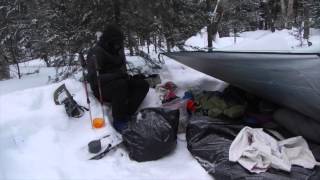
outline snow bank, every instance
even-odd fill
[[[185,43],[186,45],[191,46],[198,47],[202,48],[207,46],[207,40],[208,42],[207,36],[207,32],[206,28],[204,28],[199,31],[201,32],[199,32],[194,36],[190,37]]]
[[[15,91],[23,90],[29,88],[39,87],[47,84],[48,82],[48,76],[52,76],[56,73],[54,68],[45,68],[21,67],[22,71],[25,72],[27,71],[24,69],[29,69],[28,72],[34,72],[35,70],[39,70],[39,73],[37,73],[30,75],[22,76],[21,80],[16,78],[10,80],[4,81],[0,81],[0,95],[11,93]]]
[[[69,79],[60,83],[33,88],[0,95],[0,179],[6,180],[13,179],[31,179],[35,180],[52,179],[150,179],[212,179],[207,173],[190,154],[187,149],[184,134],[179,135],[178,145],[176,149],[171,155],[156,161],[140,163],[130,160],[125,150],[121,148],[115,151],[111,152],[104,158],[98,161],[89,161],[81,158],[80,153],[86,146],[88,142],[103,135],[116,133],[110,125],[110,119],[107,118],[106,127],[98,130],[92,130],[90,124],[89,116],[87,112],[83,117],[78,119],[70,118],[66,115],[63,105],[55,105],[53,101],[53,93],[56,88],[64,82],[78,104],[86,106],[85,92],[82,83],[76,80]],[[197,72],[182,65],[168,58],[161,74],[163,81],[175,81],[179,87],[180,95],[186,89],[195,85],[201,86],[206,89],[215,89],[220,88],[221,82],[213,78]],[[154,89],[151,89],[141,107],[145,107],[160,106],[160,101]],[[94,117],[101,117],[100,106],[90,92],[93,114]],[[2,81],[3,85],[7,87],[12,86],[11,81],[19,82],[17,79],[6,81]],[[128,61],[139,61],[135,56]],[[38,76],[31,76],[30,79],[36,79],[41,78]],[[106,110],[110,113],[110,108]],[[26,80],[20,80],[21,83]],[[37,86],[37,82],[33,85]]]
[[[284,29],[273,33],[268,30],[261,30],[244,32],[239,34],[239,37],[236,37],[236,42],[234,42],[234,37],[225,37],[221,38],[217,37],[215,42],[213,42],[213,47],[219,50],[225,50],[230,51],[234,50],[249,51],[272,51],[307,52],[320,52],[320,30],[316,29],[311,29],[309,41],[312,42],[312,46],[308,47],[306,41],[304,40],[302,48],[300,45],[302,43],[293,35],[295,34],[294,30],[290,30]],[[206,27],[194,36],[188,39],[185,43],[187,46],[191,46],[201,48],[207,47],[207,36]]]
[[[209,90],[222,90],[225,88],[226,84],[223,82],[219,80],[207,75],[190,68],[190,67],[186,66],[171,59],[167,58],[166,58],[165,62],[166,62],[160,75],[163,82],[172,81],[177,84],[178,88],[179,87],[178,91],[178,95],[183,96],[183,94],[186,90],[194,88],[196,89]]]
[[[18,79],[17,69],[15,65],[11,65],[10,68],[10,74],[13,79],[2,81],[0,81],[0,95],[8,94],[13,92],[30,88],[39,87],[48,84],[48,77],[50,76],[54,76],[55,74],[55,68],[47,68],[45,63],[44,61],[39,59],[34,59],[36,60],[26,61],[28,62],[19,63],[21,73],[24,74],[21,79]],[[33,73],[34,74],[25,75],[29,73]],[[38,71],[37,74],[33,72]]]

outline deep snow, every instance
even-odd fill
[[[79,104],[86,106],[85,92],[82,83],[73,79],[69,79],[60,83],[27,89],[3,94],[0,98],[0,148],[0,179],[106,179],[197,179],[211,179],[200,165],[191,156],[186,147],[186,143],[184,139],[184,134],[180,135],[177,148],[172,154],[160,160],[151,162],[139,163],[130,160],[127,154],[123,149],[119,149],[98,161],[87,161],[80,158],[79,152],[89,141],[106,134],[111,134],[115,133],[108,120],[105,128],[97,130],[91,130],[88,112],[81,119],[68,118],[62,105],[60,106],[55,105],[53,101],[53,92],[60,84],[65,83],[68,89]],[[161,73],[162,81],[173,80],[180,88],[179,94],[183,93],[183,90],[197,85],[209,89],[215,89],[220,88],[223,83],[203,74],[190,69],[185,66],[168,59]],[[141,107],[160,106],[160,101],[153,88],[151,89]],[[47,68],[41,67],[39,75],[30,75],[29,85],[39,86],[40,81],[31,81],[31,79],[43,78],[49,72],[40,72]],[[101,117],[101,112],[98,103],[91,94],[93,117]],[[16,79],[1,82],[1,87],[7,86],[11,86],[12,81],[20,81]],[[136,57],[129,57],[128,60],[137,64],[140,60]],[[23,79],[22,82],[29,80]]]
[[[227,37],[219,38],[219,35],[217,35],[217,40],[213,44],[213,48],[219,50],[224,50],[231,51],[229,50],[252,51],[267,51],[302,52],[320,52],[320,29],[311,29],[309,41],[313,44],[309,48],[306,40],[303,40],[303,45],[300,47],[301,41],[293,35],[296,34],[295,30],[288,30],[286,29],[282,30],[278,30],[274,33],[268,30],[263,30],[251,31],[239,33],[235,43],[234,37]],[[188,39],[185,44],[191,46],[202,48],[206,47],[207,43],[207,36],[206,27],[194,36]]]
[[[10,80],[0,81],[0,180],[27,179],[51,179],[137,179],[212,179],[190,154],[187,149],[184,134],[180,134],[176,150],[168,156],[156,161],[140,163],[130,160],[124,149],[119,149],[110,153],[100,161],[89,161],[81,159],[79,155],[80,150],[90,141],[105,134],[115,133],[110,124],[108,117],[105,129],[91,130],[88,112],[80,119],[68,118],[62,106],[55,105],[53,101],[53,91],[64,82],[79,104],[86,106],[85,92],[82,84],[74,79],[68,79],[62,82],[54,84],[48,84],[48,76],[52,76],[55,72],[54,68],[46,68],[43,62],[39,60],[35,60],[22,64],[22,72],[33,72],[36,68],[40,70],[38,74],[25,76],[20,80],[15,78]],[[320,32],[313,29],[310,40],[314,46],[301,48],[297,46],[298,41],[286,30],[272,33],[268,31],[242,32],[234,45],[234,38],[219,38],[214,45],[217,49],[230,50],[283,50],[287,51],[298,50],[315,51],[320,45]],[[221,90],[226,86],[223,82],[203,74],[165,57],[165,64],[160,73],[163,82],[174,81],[179,87],[178,95],[182,95],[185,90],[196,87],[208,90]],[[160,100],[154,89],[151,89],[141,107],[152,107],[160,105]],[[188,40],[186,44],[203,48],[206,43],[206,35],[203,31]],[[99,105],[91,94],[93,117],[101,116]],[[141,59],[137,57],[128,57],[129,61],[137,65],[141,64]],[[153,51],[152,57],[156,57]]]
[[[25,74],[27,73],[31,73],[39,69],[39,73],[37,73],[30,75],[22,76],[22,78],[18,79],[16,66],[12,65],[10,68],[10,74],[13,78],[9,80],[4,81],[0,81],[0,95],[1,95],[13,92],[13,91],[24,90],[24,89],[37,87],[45,85],[48,83],[48,76],[52,76],[55,72],[55,68],[46,68],[45,64],[42,60],[38,59],[36,59],[31,61],[25,62],[20,64],[21,73]]]

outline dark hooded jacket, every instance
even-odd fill
[[[94,47],[90,49],[87,59],[88,77],[87,77],[91,87],[96,96],[98,93],[98,83],[97,79],[96,70],[98,70],[100,74],[100,81],[102,86],[114,80],[122,78],[127,78],[126,60],[124,52],[123,39],[123,34],[119,28],[115,26],[108,26],[101,37],[98,43]]]

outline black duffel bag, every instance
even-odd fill
[[[127,129],[123,133],[123,141],[125,146],[128,151],[130,158],[139,162],[147,161],[156,160],[163,157],[171,152],[175,149],[177,142],[177,134],[179,119],[179,110],[168,110],[161,108],[147,108],[139,111],[132,120],[129,124]]]

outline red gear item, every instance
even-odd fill
[[[187,103],[187,110],[191,112],[195,112],[196,108],[195,107],[195,102],[192,100],[188,100]]]
[[[163,101],[166,102],[170,102],[172,100],[177,98],[176,94],[174,92],[170,91],[169,91],[165,94],[164,99]]]
[[[177,88],[176,84],[175,84],[171,81],[167,82],[163,85],[164,88],[170,91],[175,91]]]

